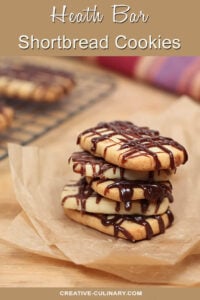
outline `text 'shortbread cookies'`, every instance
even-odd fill
[[[38,102],[53,102],[57,101],[70,92],[74,85],[74,81],[71,74],[67,72],[43,66],[21,63],[17,64],[13,62],[5,62],[0,64],[0,95],[10,98],[17,98],[23,100]]]
[[[79,136],[77,142],[83,149],[92,153],[93,155],[102,157],[107,161],[115,165],[125,168],[140,171],[150,171],[164,169],[174,169],[181,164],[184,164],[187,160],[187,153],[184,147],[177,142],[170,138],[160,136],[158,131],[152,130],[147,127],[139,127],[130,122],[116,121],[108,123],[101,123],[94,127],[84,131]]]
[[[164,170],[146,171],[146,172],[130,170],[122,168],[107,162],[103,158],[94,156],[90,153],[85,151],[78,152],[74,152],[71,156],[69,160],[69,164],[72,168],[74,172],[79,174],[82,176],[100,178],[116,179],[139,180],[144,180],[150,181],[148,180],[159,181],[168,181],[171,176],[174,172],[173,170]]]
[[[14,113],[13,109],[0,103],[0,132],[4,131],[6,129],[11,126],[14,114]]]
[[[170,181],[178,166],[185,163],[188,158],[185,148],[177,142],[169,138],[160,136],[158,131],[151,130],[147,127],[139,127],[127,121],[116,121],[108,123],[100,123],[96,127],[83,131],[78,137],[77,142],[84,151],[78,152],[74,152],[69,159],[68,162],[74,172],[79,174],[83,177],[79,181],[66,184],[61,195],[63,208],[66,215],[71,219],[77,222],[117,238],[123,238],[132,241],[137,241],[145,239],[150,239],[154,236],[165,232],[165,229],[172,225],[174,218],[170,206],[173,201],[172,186]]]

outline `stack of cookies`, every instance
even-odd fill
[[[158,131],[151,130],[147,127],[139,127],[127,121],[116,121],[108,123],[101,123],[96,126],[81,133],[78,138],[77,142],[84,151],[73,153],[68,161],[74,172],[78,173],[82,176],[80,180],[66,185],[62,193],[62,204],[66,215],[74,221],[98,230],[109,235],[135,241],[146,239],[150,239],[155,235],[162,233],[172,224],[174,218],[169,206],[173,200],[172,191],[172,186],[169,180],[171,175],[175,172],[177,167],[187,161],[187,153],[184,147],[172,139],[160,136]]]

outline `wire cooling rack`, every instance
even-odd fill
[[[78,114],[92,105],[102,100],[113,92],[115,88],[115,82],[111,76],[103,76],[95,74],[73,74],[76,82],[76,86],[72,92],[65,98],[61,101],[50,105],[26,102],[12,100],[0,99],[0,100],[14,108],[15,114],[15,118],[13,122],[13,126],[5,132],[0,134],[0,161],[8,156],[7,145],[8,142],[17,143],[21,145],[27,145],[44,135],[72,117]]]

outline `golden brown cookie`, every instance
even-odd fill
[[[136,181],[132,181],[117,179],[100,179],[90,178],[86,177],[87,181],[95,192],[109,199],[117,201],[123,202],[127,210],[131,205],[133,201],[141,199],[145,199],[152,203],[152,202],[163,201],[164,198],[167,198],[171,203],[173,200],[172,191],[172,187],[169,181],[165,182],[154,182]]]
[[[66,185],[63,190],[61,197],[64,210],[67,209],[71,209],[85,212],[94,213],[105,214],[109,214],[142,215],[147,216],[163,214],[169,207],[169,201],[166,197],[161,201],[154,201],[153,203],[148,201],[149,200],[144,199],[137,201],[132,201],[131,205],[127,210],[123,202],[115,201],[110,200],[100,195],[93,191],[89,185],[83,180]]]
[[[71,74],[67,72],[46,67],[42,66],[27,64],[17,64],[12,62],[6,63],[6,62],[0,65],[0,94],[9,98],[17,98],[22,100],[38,102],[54,102],[60,100],[64,95],[68,94],[74,85],[74,81]]]
[[[169,210],[163,214],[158,216],[146,217],[142,216],[118,215],[110,215],[82,213],[78,211],[74,210],[66,209],[65,214],[71,219],[79,223],[95,229],[106,234],[116,237],[127,239],[131,241],[137,241],[147,239],[151,239],[155,235],[159,234],[164,233],[165,229],[171,225],[173,221],[173,213]]]
[[[85,151],[78,152],[74,152],[71,156],[69,160],[69,164],[75,173],[79,173],[82,176],[104,178],[113,179],[118,178],[116,179],[139,180],[143,180],[166,181],[171,177],[174,172],[172,170],[146,171],[147,172],[129,170],[127,169],[121,168],[105,161],[103,158],[94,156],[90,153]]]
[[[9,107],[2,104],[0,104],[0,132],[4,131],[7,128],[11,126],[14,114],[14,113],[13,109]]]
[[[181,164],[184,164],[187,160],[187,153],[184,147],[177,142],[170,138],[160,136],[158,131],[152,130],[147,127],[139,127],[128,121],[115,121],[108,123],[99,123],[97,126],[84,131],[79,136],[77,142],[83,149],[92,153],[93,155],[102,157],[108,162],[123,168],[140,171],[150,171],[164,169],[174,169]]]

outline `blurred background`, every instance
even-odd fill
[[[68,120],[106,99],[112,99],[101,105],[100,110],[104,109],[104,116],[108,110],[110,118],[118,117],[119,110],[121,118],[126,117],[128,111],[159,111],[181,95],[187,95],[196,102],[200,102],[200,57],[163,57],[158,56],[106,57],[83,57],[79,58],[73,57],[56,58],[50,57],[30,57],[3,57],[0,61],[0,160],[7,158],[7,143],[12,142],[24,145],[31,143]],[[112,101],[118,99],[117,105],[112,105]],[[98,113],[96,117],[98,122]]]

